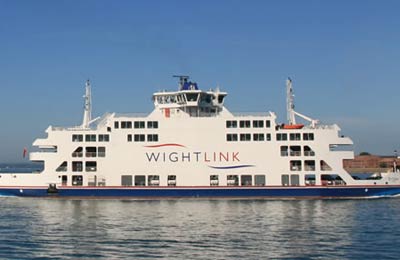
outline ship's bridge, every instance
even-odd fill
[[[186,113],[192,117],[201,117],[214,116],[223,110],[224,99],[227,95],[226,91],[222,93],[219,89],[206,91],[199,90],[197,83],[188,81],[189,76],[176,76],[180,78],[179,89],[178,91],[161,91],[153,94],[153,99],[155,107],[163,111],[168,116],[169,116],[171,109],[175,110],[179,113],[180,111]]]

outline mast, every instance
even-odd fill
[[[91,81],[87,80],[85,86],[84,105],[84,110],[83,121],[81,127],[84,128],[88,128],[91,121],[91,91],[90,82]]]
[[[289,77],[286,81],[287,99],[287,119],[290,125],[292,125],[296,124],[294,107],[294,96],[292,86],[292,81]]]

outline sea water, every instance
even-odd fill
[[[382,199],[338,200],[262,200],[194,199],[153,200],[33,198],[0,197],[0,259],[192,259],[400,259],[400,198]]]

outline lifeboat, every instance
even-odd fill
[[[305,126],[302,124],[294,124],[290,125],[283,125],[282,129],[301,129]]]

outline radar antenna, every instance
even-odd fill
[[[173,77],[178,78],[179,78],[179,90],[182,90],[185,83],[187,83],[187,82],[189,78],[189,76],[183,75],[173,75]]]

